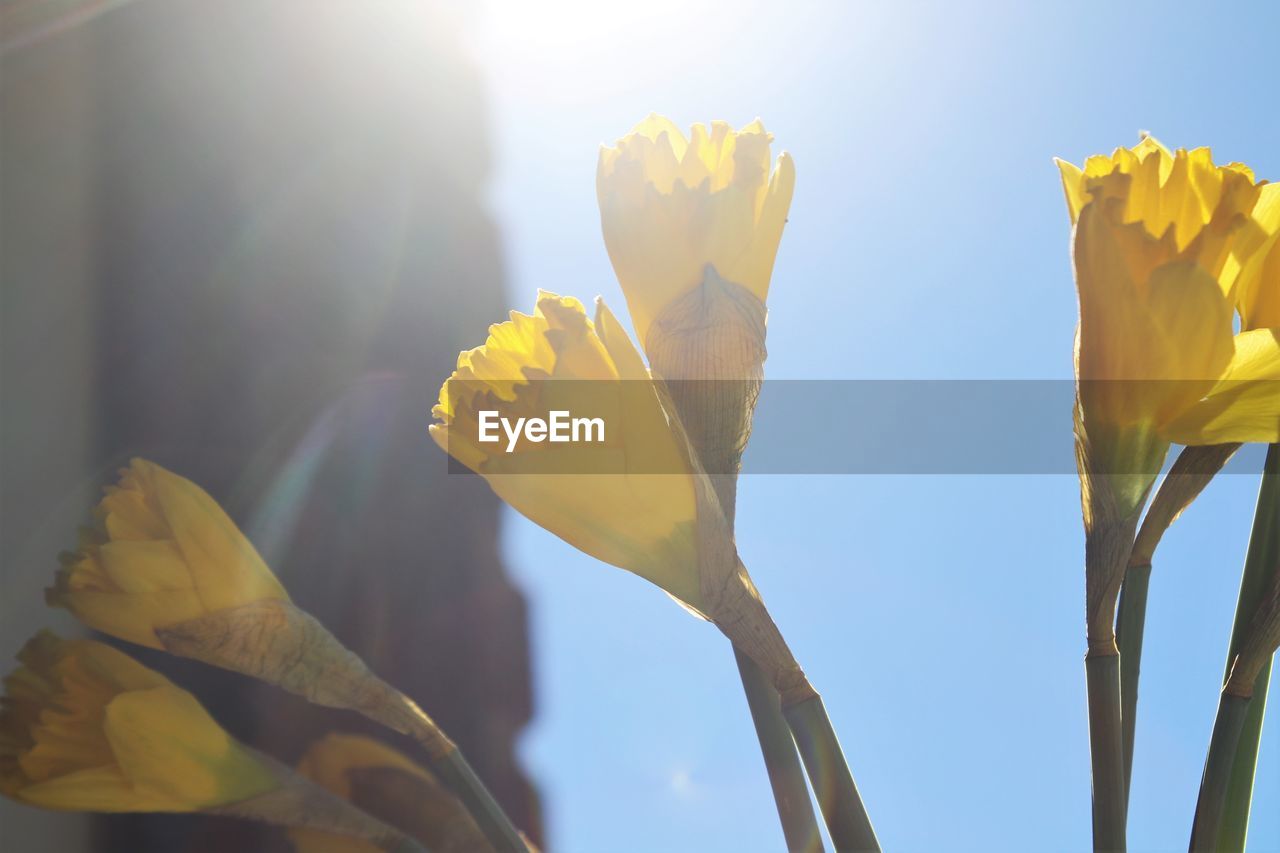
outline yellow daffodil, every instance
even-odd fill
[[[1074,257],[1080,309],[1076,362],[1079,383],[1078,414],[1083,460],[1093,474],[1108,474],[1114,493],[1114,512],[1125,517],[1136,510],[1159,469],[1170,441],[1191,445],[1280,440],[1280,340],[1275,329],[1254,327],[1233,335],[1233,315],[1240,288],[1263,278],[1257,254],[1266,247],[1269,214],[1254,218],[1268,197],[1246,166],[1215,166],[1208,149],[1172,153],[1149,137],[1133,148],[1090,158],[1082,169],[1059,161],[1068,205],[1075,226]]]
[[[541,291],[533,315],[512,312],[510,321],[492,326],[485,345],[460,354],[456,370],[442,388],[430,434],[445,451],[486,479],[496,493],[528,518],[590,555],[646,578],[695,608],[700,600],[695,534],[696,510],[695,485],[683,446],[671,425],[642,359],[608,308],[598,300],[594,324],[579,301]],[[479,412],[492,411],[514,422],[519,417],[544,417],[553,409],[600,415],[604,422],[603,441],[552,444],[522,437],[509,453],[505,442],[481,443]]]
[[[0,792],[23,802],[48,809],[111,812],[187,812],[242,801],[278,787],[278,781],[258,757],[232,739],[204,710],[192,695],[120,652],[96,641],[64,641],[45,631],[30,640],[17,657],[23,666],[5,679],[6,694],[0,707]]]
[[[219,505],[200,486],[153,463],[136,458],[120,474],[119,484],[108,488],[95,513],[97,527],[82,531],[78,551],[62,557],[63,566],[47,596],[50,604],[67,608],[90,627],[142,645],[163,649],[155,629],[201,617],[206,614],[264,600],[286,601],[290,598],[253,547]]]
[[[672,304],[704,283],[710,270],[722,281],[741,287],[763,306],[794,188],[795,171],[792,159],[783,152],[771,174],[770,149],[772,138],[758,119],[736,132],[724,121],[694,126],[689,139],[669,120],[653,113],[613,147],[602,147],[598,163],[597,190],[605,243],[625,295],[641,346],[651,353],[650,328]]]
[[[297,765],[297,772],[328,791],[407,831],[431,850],[442,853],[488,849],[488,843],[461,803],[427,770],[397,751],[376,740],[362,735],[330,734],[312,744]],[[376,853],[377,848],[367,842],[299,827],[288,834],[298,853]]]

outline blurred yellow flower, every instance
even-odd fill
[[[278,787],[275,777],[255,755],[235,741],[209,716],[192,695],[113,648],[90,640],[65,641],[44,631],[30,640],[17,657],[23,666],[4,679],[6,694],[0,704],[0,792],[23,802],[48,809],[108,812],[193,811],[244,800]]]
[[[590,555],[644,577],[696,608],[700,600],[695,524],[697,516],[694,479],[681,441],[671,424],[639,353],[603,302],[598,300],[594,324],[578,300],[540,291],[533,316],[512,312],[510,321],[492,326],[485,345],[460,354],[455,372],[443,385],[430,434],[445,451],[486,479],[496,493],[525,516]],[[498,411],[503,418],[544,417],[553,409],[602,415],[606,425],[603,443],[548,443],[521,439],[509,454],[505,443],[479,442],[479,411]]]
[[[108,488],[95,512],[96,528],[82,530],[78,551],[61,557],[63,565],[46,597],[51,605],[67,608],[90,627],[142,645],[163,649],[154,629],[194,619],[205,614],[263,600],[289,601],[287,593],[240,530],[213,499],[196,484],[153,463],[136,458],[120,474],[119,484]]]
[[[296,768],[299,774],[332,793],[409,832],[429,850],[442,852],[488,849],[488,843],[461,803],[424,768],[385,744],[366,736],[334,733],[319,739],[307,749]],[[378,848],[369,842],[305,828],[290,829],[289,837],[298,853],[377,853]]]
[[[758,119],[735,133],[725,121],[694,125],[689,139],[669,120],[653,113],[613,147],[602,147],[598,164],[597,191],[605,243],[625,295],[641,346],[649,350],[648,329],[668,305],[702,284],[710,265],[721,280],[743,287],[763,303],[767,296],[772,270],[795,186],[794,162],[783,152],[770,174],[770,136]]]
[[[1207,149],[1172,153],[1149,137],[1132,149],[1117,149],[1110,157],[1092,156],[1083,169],[1058,161],[1074,226],[1074,258],[1080,310],[1077,340],[1078,415],[1085,463],[1093,472],[1113,475],[1117,513],[1125,517],[1137,508],[1159,469],[1170,441],[1191,445],[1280,440],[1280,344],[1276,330],[1255,328],[1233,335],[1233,315],[1240,286],[1263,275],[1256,256],[1266,245],[1267,223],[1253,218],[1264,191],[1244,165],[1215,166]]]

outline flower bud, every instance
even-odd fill
[[[119,484],[109,487],[95,511],[96,527],[82,530],[78,551],[61,556],[62,568],[45,596],[51,605],[66,608],[91,627],[120,638],[157,649],[163,648],[155,629],[229,608],[263,600],[288,601],[289,596],[248,540],[212,497],[196,484],[146,460],[135,459],[120,474]]]

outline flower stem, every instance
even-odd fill
[[[1148,564],[1128,566],[1119,601],[1119,612],[1116,628],[1116,638],[1120,653],[1120,686],[1125,800],[1127,805],[1131,782],[1139,682],[1149,584],[1152,567]]]
[[[1245,632],[1262,598],[1280,567],[1280,444],[1272,444],[1266,457],[1251,536],[1243,572],[1225,670],[1229,676]],[[1265,710],[1271,666],[1268,662],[1257,677],[1238,741],[1219,834],[1216,841],[1218,850],[1243,851],[1245,847],[1263,718]]]
[[[814,696],[783,708],[783,713],[790,726],[807,770],[834,847],[838,851],[880,851],[880,846],[820,696]]]
[[[1124,745],[1124,773],[1127,803],[1131,785],[1140,669],[1149,585],[1154,554],[1165,532],[1207,486],[1242,445],[1235,443],[1184,447],[1159,487],[1146,513],[1135,539],[1121,589],[1115,633],[1121,656],[1121,698]]]
[[[529,849],[508,817],[476,774],[457,747],[441,755],[432,756],[431,768],[446,786],[455,793],[498,853],[525,853]]]
[[[1251,699],[1234,695],[1224,691],[1221,696],[1201,784],[1192,831],[1190,849],[1194,853],[1212,853],[1220,849],[1217,842],[1222,826],[1235,761]]]
[[[1124,851],[1126,847],[1126,788],[1124,780],[1123,744],[1120,691],[1120,655],[1089,654],[1085,661],[1087,687],[1093,794],[1093,834],[1095,851]]]
[[[806,853],[820,853],[823,849],[819,828],[791,731],[782,713],[779,696],[768,677],[752,659],[735,647],[735,655],[741,679],[756,730],[788,850]]]

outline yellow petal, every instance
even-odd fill
[[[159,649],[164,648],[155,634],[155,628],[197,618],[209,612],[195,589],[184,590],[166,590],[126,594],[90,591],[53,592],[49,594],[50,602],[67,609],[86,625],[109,635],[144,646]]]
[[[113,540],[142,541],[168,537],[168,530],[162,516],[142,491],[131,488],[116,488],[112,487],[99,506],[105,516],[104,524],[108,535]]]
[[[1088,199],[1084,187],[1084,172],[1073,164],[1059,158],[1055,158],[1054,162],[1058,166],[1067,203],[1070,218],[1073,225],[1077,220],[1081,210]]]
[[[124,775],[141,795],[167,798],[195,809],[246,799],[278,787],[271,772],[247,750],[232,740],[208,715],[192,695],[174,686],[124,693],[107,705],[104,730]]]
[[[112,813],[145,812],[187,812],[195,810],[190,804],[166,795],[163,791],[137,791],[118,768],[114,765],[77,771],[26,787],[17,792],[18,798],[32,805],[52,810]]]
[[[670,524],[671,508],[692,503],[692,490],[687,478],[673,474],[630,475],[553,473],[542,476],[528,473],[502,474],[505,464],[500,460],[484,475],[495,493],[523,515],[575,547],[607,563],[636,573],[697,608],[700,604],[693,517],[683,524]],[[554,460],[554,470],[616,470],[619,461],[607,458],[608,450]],[[592,461],[590,456],[607,457]]]
[[[196,484],[151,463],[136,459],[135,464],[144,468],[149,476],[156,500],[174,539],[185,558],[196,590],[209,611],[224,609],[267,598],[288,600],[287,594],[253,547],[214,499]]]
[[[640,131],[620,141],[614,149],[602,153],[597,173],[597,192],[606,247],[623,290],[641,346],[647,347],[648,329],[666,307],[700,284],[709,265],[723,278],[749,289],[763,300],[767,297],[773,266],[794,187],[794,163],[785,153],[770,176],[770,135],[758,120],[736,132],[724,121],[696,126],[682,155],[677,145],[669,159],[660,144],[673,134],[671,123],[651,117]]]
[[[601,341],[616,368],[617,374],[622,380],[649,380],[649,373],[638,351],[602,298],[597,297],[595,327]]]
[[[632,133],[656,142],[665,134],[671,145],[676,158],[682,158],[688,143],[681,130],[667,117],[651,112],[646,118],[636,125]]]
[[[149,541],[119,541],[107,543],[98,550],[98,561],[116,588],[125,593],[150,592],[165,590],[191,590],[193,586],[184,555],[172,540],[162,539]]]
[[[1170,424],[1166,431],[1171,440],[1188,445],[1252,442],[1274,443],[1280,440],[1280,329],[1259,329],[1237,334],[1235,354],[1222,380],[1209,395]]]

